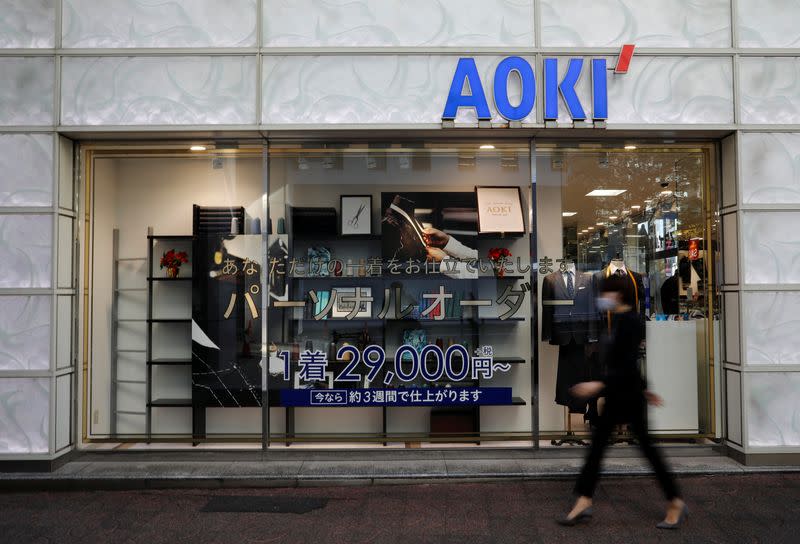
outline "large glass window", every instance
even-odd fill
[[[188,143],[152,149],[132,146],[85,150],[86,167],[87,254],[84,283],[90,287],[85,326],[87,372],[84,427],[87,438],[143,441],[261,440],[262,404],[262,307],[261,280],[264,262],[261,231],[265,216],[262,146],[211,144],[191,147]]]
[[[529,143],[472,142],[463,144],[423,143],[271,145],[269,157],[269,313],[268,317],[270,417],[272,442],[359,440],[391,444],[440,441],[530,440],[532,431],[531,384],[531,179]]]
[[[650,410],[650,429],[658,435],[695,436],[714,432],[717,412],[713,393],[718,372],[713,365],[718,324],[716,294],[712,264],[715,259],[712,226],[715,204],[709,186],[711,164],[708,147],[659,147],[628,145],[582,146],[537,144],[536,175],[538,207],[537,229],[540,285],[539,406],[540,435],[552,436],[556,445],[565,439],[579,441],[602,409],[602,402],[576,400],[568,390],[577,382],[600,378],[603,374],[599,342],[612,325],[613,317],[595,308],[596,294],[603,279],[614,273],[628,279],[630,299],[645,321],[646,337],[640,351],[641,369],[650,387],[666,400],[663,407]]]

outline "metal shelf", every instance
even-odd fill
[[[158,235],[150,234],[147,236],[148,240],[165,240],[186,241],[193,241],[193,235]]]
[[[165,399],[156,399],[149,402],[148,405],[150,407],[192,407],[192,399],[183,399],[167,398]]]
[[[181,319],[177,319],[155,318],[145,320],[149,323],[185,323],[187,324],[192,322],[191,318]]]
[[[160,358],[147,361],[147,364],[153,366],[187,366],[192,365],[192,359],[174,358]]]

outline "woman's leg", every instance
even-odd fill
[[[680,492],[674,478],[668,469],[659,451],[653,444],[648,433],[646,421],[646,409],[642,408],[643,409],[632,415],[630,426],[631,430],[638,441],[641,449],[643,453],[650,463],[655,472],[659,483],[667,499],[671,501],[680,497]]]
[[[583,468],[575,486],[575,493],[582,497],[592,498],[599,476],[600,464],[613,428],[613,423],[610,418],[605,415],[600,417],[592,434],[592,440],[590,450],[588,454]]]

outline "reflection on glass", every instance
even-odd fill
[[[665,434],[696,434],[710,431],[710,369],[708,348],[711,331],[710,311],[714,290],[708,285],[712,246],[708,224],[706,182],[708,163],[707,153],[704,149],[652,148],[631,145],[605,149],[556,148],[544,145],[537,152],[538,243],[540,260],[545,257],[553,262],[553,271],[542,278],[542,314],[540,356],[540,380],[543,400],[549,397],[548,389],[555,392],[554,404],[544,401],[540,409],[541,432],[583,433],[598,416],[598,403],[575,400],[568,389],[577,382],[602,378],[603,371],[597,345],[613,325],[613,315],[592,305],[602,279],[616,274],[626,279],[627,295],[646,322],[646,340],[641,349],[640,362],[651,387],[666,398],[666,407],[652,412],[651,430]]]

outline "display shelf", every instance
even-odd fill
[[[192,407],[192,399],[164,398],[166,399],[154,399],[148,403],[148,407]]]
[[[381,234],[369,234],[349,235],[327,234],[322,234],[318,235],[294,235],[292,238],[293,241],[311,242],[313,243],[320,242],[357,241],[379,241],[383,238]]]
[[[192,241],[194,236],[190,235],[162,235],[148,234],[148,240],[161,240],[184,241]]]
[[[192,358],[158,358],[156,359],[148,360],[146,365],[157,366],[189,366],[193,364]]]
[[[192,319],[190,318],[181,319],[165,318],[152,318],[147,320],[148,323],[184,323],[186,324],[191,323]]]
[[[493,362],[506,364],[526,364],[526,359],[519,357],[493,357]]]
[[[528,235],[527,231],[522,233],[478,233],[476,238],[481,239],[493,240],[495,239],[499,240],[506,239],[515,239],[522,238]]]

